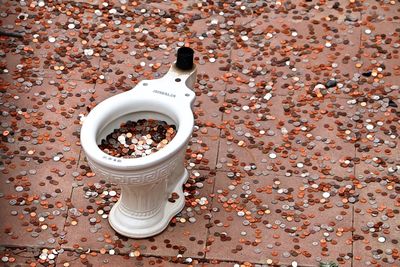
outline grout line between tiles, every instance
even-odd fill
[[[232,171],[230,170],[223,169],[219,169],[213,168],[215,169],[206,170],[198,168],[193,168],[189,170],[206,171],[214,171],[222,173],[227,173]],[[285,174],[279,173],[269,173],[266,175],[261,175],[261,174],[258,176],[276,176],[288,178],[289,177],[284,175]],[[332,177],[327,177],[321,180],[328,181],[337,181]],[[288,176],[293,178],[298,178],[302,179],[306,178],[299,175],[291,175],[293,176]]]
[[[351,254],[352,254],[351,261],[351,267],[355,266],[354,265],[354,238],[353,240],[354,234],[354,213],[355,215],[354,208],[354,204],[352,207],[352,230],[351,234],[352,239]]]
[[[81,159],[82,147],[80,147],[80,149],[77,162],[76,164],[75,171],[77,171],[79,167],[79,164]],[[69,216],[69,212],[67,207],[66,214],[67,212],[63,225],[63,232],[65,232],[66,227],[66,223],[68,219]],[[72,204],[72,200],[74,189],[75,189],[72,185],[72,183],[75,179],[75,177],[73,181],[71,181],[71,190],[70,197],[69,197],[71,201]],[[67,232],[65,236],[68,234]]]
[[[186,258],[190,258],[198,260],[202,263],[211,263],[211,261],[217,261],[220,263],[224,262],[227,263],[239,263],[243,261],[228,260],[215,258],[204,258],[192,257],[188,257]],[[26,249],[28,248],[40,250],[44,249],[48,249],[49,247],[40,246],[36,247],[27,246],[15,246],[9,245],[11,246],[1,246],[12,250],[15,249]],[[173,257],[175,256],[160,255],[156,255],[144,253],[140,256],[147,258],[152,258],[150,257],[156,258],[163,259],[166,257]],[[64,248],[62,249],[66,252],[75,252],[75,249],[69,248]],[[126,254],[128,253],[122,253],[117,255],[112,255],[116,257],[128,255]],[[297,266],[302,267],[310,267],[313,265],[304,265],[300,264]],[[100,250],[96,249],[91,249],[92,252],[100,253]],[[263,264],[260,262],[251,262],[249,263],[256,264]],[[78,257],[69,261],[67,262],[71,262],[76,260],[80,258]],[[27,258],[31,258],[29,257],[24,257]],[[57,264],[57,259],[56,262]],[[283,266],[285,265],[280,265]]]
[[[361,51],[362,45],[363,30],[363,26],[361,26],[359,40],[358,51]],[[362,16],[362,11],[360,11],[360,18],[359,18],[362,23],[363,14]],[[359,60],[362,62],[363,58],[363,56],[361,52]],[[362,73],[361,69],[357,69],[357,71],[360,75]]]
[[[354,263],[354,230],[354,207],[356,203],[353,205],[352,206],[352,225],[351,238],[352,236],[351,251],[352,255],[351,260],[351,267],[353,267]],[[356,177],[356,170],[357,166],[355,163],[353,171],[353,176]],[[357,155],[356,148],[354,145],[354,159]]]
[[[339,99],[350,100],[355,98],[351,96],[345,96],[332,94],[334,95],[331,95]],[[235,94],[254,94],[254,92],[246,91],[238,91],[240,92],[235,92]],[[286,97],[289,95],[287,94],[279,93],[275,93],[275,96]],[[211,91],[213,91],[212,89]],[[291,97],[293,97],[292,95]]]
[[[58,247],[56,246],[51,246],[53,245],[47,246],[28,246],[16,245],[8,244],[10,245],[4,244],[0,244],[0,247],[3,248],[14,250],[15,249],[29,249],[27,248],[34,250],[51,249],[55,249]]]
[[[355,266],[354,265],[354,234],[355,228],[354,230],[355,215],[354,204],[352,207],[352,230],[351,235],[352,239],[351,252],[352,255],[351,260],[351,267]],[[359,51],[361,50],[362,42],[363,31],[362,30],[362,25],[361,27],[359,39],[359,46],[358,44]],[[357,171],[356,173],[357,164],[354,165],[353,174],[355,178],[356,176]],[[355,145],[354,147],[354,158],[358,157],[357,156],[357,151]],[[362,23],[363,16],[362,11],[360,11],[359,18]],[[360,60],[362,61],[362,53],[360,56]]]
[[[211,261],[217,261],[220,263],[224,262],[227,263],[239,263],[243,261],[230,260],[215,258],[207,258],[201,257],[203,258],[197,257],[186,257],[184,258],[189,258],[197,260],[201,263],[211,263]],[[163,259],[166,257],[173,257],[175,256],[167,255],[156,255],[145,253],[141,254],[141,257],[148,258],[156,258]],[[64,248],[64,251],[69,251],[73,252],[76,250],[69,248]],[[114,255],[115,257],[120,256],[124,256],[128,254],[126,253],[120,253],[122,254]],[[261,262],[257,262],[245,261],[254,264],[264,264]],[[310,267],[314,265],[304,265],[300,264],[299,267]],[[92,252],[95,252],[100,253],[100,250],[96,249],[91,249]],[[287,266],[285,265],[279,265],[282,266]]]
[[[216,160],[215,164],[217,165],[219,160],[219,156],[221,137],[220,139],[222,129],[219,129],[218,139],[217,150]],[[204,258],[208,257],[207,256],[207,244],[208,238],[210,234],[210,228],[207,228],[206,239],[205,245]],[[212,194],[214,194],[215,190],[216,179],[216,175],[215,177],[212,189]],[[214,195],[211,200],[210,210],[210,214],[211,212],[213,207],[214,201]],[[232,53],[232,45],[229,52],[229,60],[231,59]],[[224,113],[222,113],[220,122],[222,125]],[[227,86],[227,83],[225,83],[224,90],[222,91],[226,92]],[[226,94],[226,93],[223,96],[223,102],[225,102]],[[212,217],[210,215],[210,219],[208,221],[209,225],[211,222]]]

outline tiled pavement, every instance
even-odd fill
[[[0,156],[1,181],[0,190],[1,215],[0,246],[1,264],[5,266],[166,266],[184,265],[205,266],[317,266],[332,262],[344,266],[399,266],[399,185],[400,165],[399,140],[400,2],[395,0],[281,1],[157,1],[138,2],[122,1],[3,1],[1,5],[1,30],[27,32],[23,40],[1,36],[0,65],[1,127]],[[80,119],[102,100],[131,88],[140,80],[162,77],[174,59],[175,49],[183,44],[194,48],[198,72],[194,110],[196,126],[187,151],[186,164],[191,176],[184,187],[187,196],[185,209],[174,218],[164,232],[152,238],[133,240],[116,234],[108,224],[107,213],[118,198],[119,187],[98,179],[88,166],[79,141]],[[109,195],[110,190],[118,193],[114,198]]]

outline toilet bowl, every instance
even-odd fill
[[[171,67],[165,76],[159,79],[141,81],[131,90],[109,98],[97,105],[84,120],[81,131],[81,144],[91,169],[100,177],[121,187],[121,194],[119,200],[112,208],[108,217],[110,224],[115,231],[125,236],[135,238],[143,238],[155,235],[163,231],[167,227],[170,220],[183,209],[185,202],[182,187],[188,177],[188,173],[184,166],[184,158],[188,142],[193,130],[194,122],[192,107],[196,94],[192,91],[196,77],[196,68],[193,62],[193,51],[189,48],[179,48],[178,53],[178,59]],[[176,125],[177,131],[175,136],[168,145],[156,152],[147,156],[138,158],[120,158],[111,156],[102,151],[98,146],[102,140],[115,129],[119,128],[120,124],[129,120],[135,121],[141,119],[154,119],[166,121],[167,123]],[[168,201],[172,194],[179,196],[174,202]],[[192,62],[186,62],[189,53]]]

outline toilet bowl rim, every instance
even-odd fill
[[[112,157],[102,151],[98,146],[96,141],[98,132],[101,127],[95,127],[95,120],[92,118],[96,116],[93,112],[97,108],[101,108],[102,102],[91,111],[82,126],[81,135],[81,144],[86,156],[90,158],[93,163],[98,164],[106,168],[123,171],[126,170],[138,170],[147,168],[165,161],[174,156],[182,147],[186,145],[191,135],[194,124],[194,117],[189,105],[186,112],[182,112],[182,108],[177,108],[172,105],[166,105],[166,109],[174,113],[177,120],[178,128],[176,135],[167,146],[153,154],[144,157],[127,159]],[[142,102],[137,110],[131,112],[151,111],[143,107],[143,103]],[[166,112],[154,111],[170,117],[172,116]],[[109,123],[116,118],[111,118],[111,114],[109,114],[110,119],[105,123]],[[138,104],[142,99],[135,99]],[[131,111],[128,111],[120,116],[123,116]],[[119,101],[116,97],[114,100]],[[109,101],[108,105],[112,103]]]

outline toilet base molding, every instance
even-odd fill
[[[149,217],[150,216],[143,217],[131,215],[124,211],[121,204],[121,198],[112,208],[109,215],[109,222],[112,228],[121,235],[133,238],[144,238],[156,235],[162,232],[168,225],[171,219],[183,209],[185,205],[185,197],[183,193],[183,184],[188,180],[188,173],[186,168],[180,178],[176,177],[177,182],[176,185],[170,194],[175,191],[180,197],[172,203],[167,200],[168,196],[166,195],[161,207],[156,213]]]

